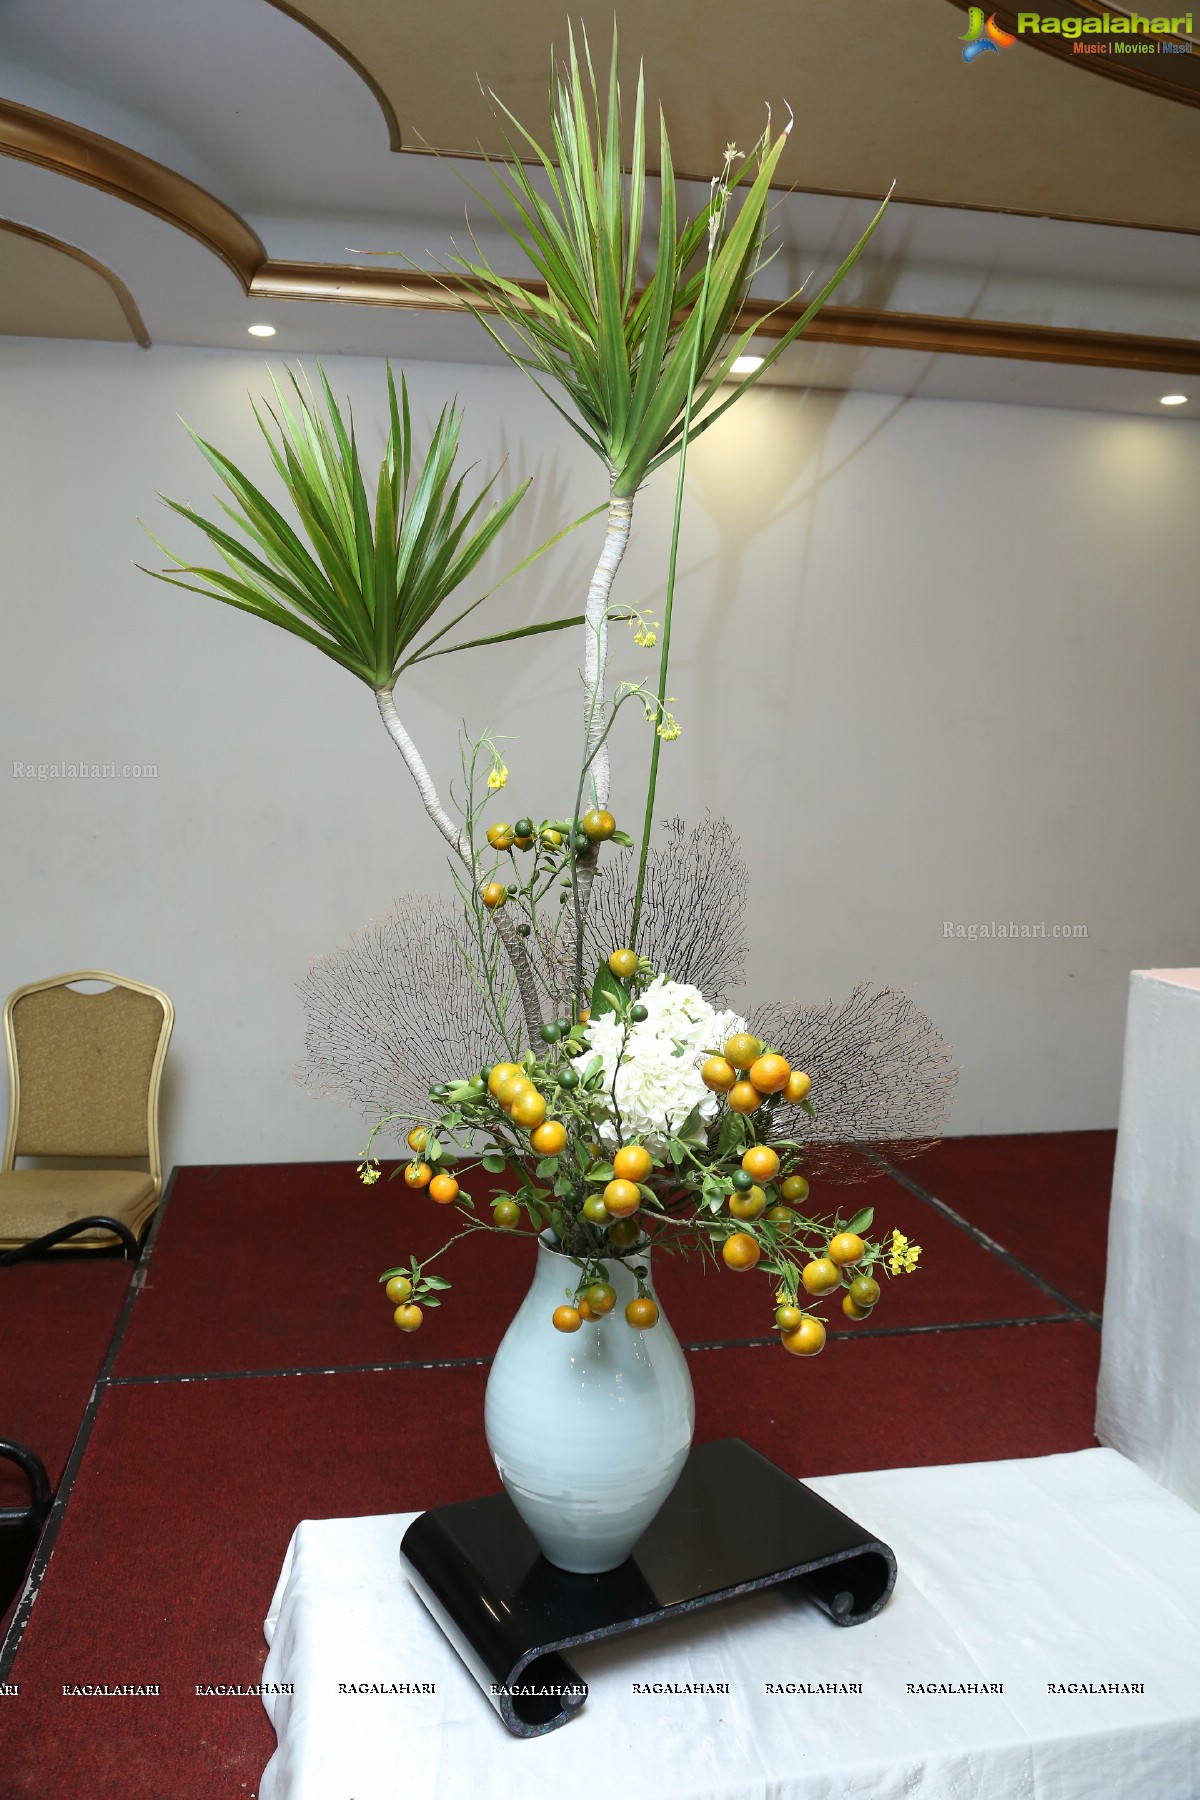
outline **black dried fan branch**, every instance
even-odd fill
[[[927,1016],[903,991],[860,984],[847,999],[814,1005],[773,1002],[751,1011],[750,1028],[811,1076],[817,1117],[811,1119],[800,1107],[784,1109],[779,1131],[808,1145],[806,1169],[825,1177],[850,1181],[870,1178],[879,1172],[860,1152],[868,1147],[896,1160],[919,1155],[939,1139],[948,1116],[958,1072],[950,1066],[951,1049]]]
[[[390,1112],[421,1117],[428,1111],[428,1087],[461,1071],[477,1068],[505,1054],[499,1036],[489,1027],[480,998],[471,982],[456,935],[457,915],[445,903],[415,893],[400,898],[393,911],[357,932],[345,948],[314,959],[298,991],[307,1017],[306,1056],[297,1068],[297,1079],[314,1093],[348,1102],[374,1123]]]
[[[665,842],[650,849],[637,948],[661,973],[698,987],[715,1008],[728,1006],[730,991],[741,986],[746,953],[745,918],[749,875],[733,827],[724,819],[708,816],[689,831],[679,817],[664,821]],[[629,943],[637,867],[633,855],[611,854],[603,860],[594,885],[586,927],[585,966],[595,969],[613,949]]]
[[[390,1113],[421,1118],[428,1110],[428,1087],[496,1060],[507,1053],[488,1021],[457,940],[457,915],[442,901],[409,893],[389,913],[354,935],[347,947],[314,960],[299,992],[307,1016],[306,1053],[296,1076],[310,1091],[348,1102],[374,1124]],[[923,1011],[902,991],[860,984],[849,997],[817,1004],[770,1002],[750,1012],[749,1027],[812,1077],[816,1117],[788,1107],[780,1118],[781,1134],[806,1144],[806,1169],[825,1179],[857,1182],[879,1173],[862,1153],[866,1147],[898,1159],[914,1157],[937,1141],[947,1120],[956,1078],[949,1047]],[[733,830],[724,819],[709,817],[689,831],[679,818],[665,822],[665,842],[649,855],[639,950],[667,975],[697,985],[714,1006],[729,1005],[729,990],[740,985],[746,950],[744,930],[748,876]],[[631,857],[607,856],[595,885],[587,926],[586,964],[593,969],[628,938],[635,880]],[[541,947],[551,981],[569,984],[567,953],[547,935]]]

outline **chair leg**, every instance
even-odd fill
[[[37,1255],[94,1227],[101,1227],[110,1231],[118,1237],[131,1257],[136,1261],[141,1253],[138,1241],[125,1223],[106,1216],[93,1215],[73,1221],[21,1246],[0,1255],[0,1269]]]

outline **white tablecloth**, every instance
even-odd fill
[[[398,1551],[410,1515],[302,1522],[294,1535],[265,1627],[271,1647],[263,1682],[294,1685],[294,1691],[265,1698],[280,1744],[260,1783],[260,1800],[476,1800],[487,1793],[537,1800],[602,1791],[625,1800],[1121,1800],[1196,1800],[1200,1793],[1200,1517],[1113,1451],[1103,1449],[1022,1461],[866,1473],[811,1481],[810,1486],[894,1546],[901,1570],[892,1601],[873,1622],[840,1629],[813,1608],[770,1592],[566,1654],[591,1691],[581,1713],[542,1739],[512,1738],[402,1576]],[[728,1694],[635,1693],[634,1684],[728,1682]],[[861,1684],[861,1693],[766,1693],[764,1684]],[[1144,1691],[1051,1693],[1047,1685],[1089,1683]],[[369,1692],[406,1684],[434,1684],[434,1693]],[[907,1684],[949,1684],[956,1692],[910,1692]],[[956,1691],[1000,1682],[1002,1693]]]
[[[1118,1140],[1111,1212],[1096,1431],[1099,1438],[1142,1466],[1157,1480],[1196,1507],[1200,1507],[1200,970],[1149,970],[1131,975]]]

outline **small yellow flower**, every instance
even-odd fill
[[[921,1252],[921,1248],[918,1244],[909,1247],[905,1254],[904,1265],[904,1273],[910,1273],[915,1271]]]
[[[658,737],[664,741],[673,741],[681,735],[681,728],[672,713],[666,711],[656,729]]]
[[[903,1271],[908,1242],[906,1236],[898,1230],[893,1229],[892,1238],[892,1243],[888,1252],[888,1265],[891,1274],[896,1275]]]
[[[487,788],[492,791],[499,791],[505,787],[508,778],[509,770],[497,756],[487,778]]]
[[[657,633],[642,625],[635,634],[634,641],[640,648],[653,648],[657,642]]]
[[[381,1178],[381,1171],[376,1159],[368,1158],[359,1164],[357,1170],[360,1179],[364,1185],[372,1185]]]

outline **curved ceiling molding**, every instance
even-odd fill
[[[266,259],[266,249],[248,223],[207,190],[144,154],[76,124],[0,98],[0,154],[31,162],[102,190],[147,211],[192,236],[226,263],[248,292],[253,275]]]
[[[1190,39],[1163,33],[1161,38],[1174,47],[1171,55],[1161,52],[1151,57],[1080,53],[1073,47],[1079,42],[1095,41],[1095,35],[1067,37],[1060,33],[1028,32],[1018,34],[1018,12],[1005,6],[988,8],[997,25],[1025,45],[1097,75],[1184,105],[1200,107],[1200,55]],[[1041,0],[1044,16],[1060,19],[1103,20],[1108,16],[1103,7],[1086,0]],[[957,10],[969,14],[972,10],[971,0],[949,0]],[[1150,64],[1169,69],[1169,78],[1151,69]]]
[[[271,259],[248,223],[206,190],[143,154],[76,125],[0,99],[0,153],[29,161],[113,194],[188,233],[225,262],[250,296],[281,301],[315,301],[441,311],[464,311],[469,284],[465,278],[367,265],[356,266]],[[1200,341],[827,305],[806,332],[810,340],[866,347],[916,350],[930,354],[970,355],[1200,375]],[[768,301],[751,301],[743,311],[741,325],[756,324],[763,337],[783,335],[796,312]],[[542,282],[521,282],[533,292],[545,292]]]
[[[897,349],[933,354],[989,356],[1017,360],[1200,375],[1200,341],[1140,335],[827,305],[805,330],[807,340],[861,347]],[[464,311],[470,284],[467,278],[368,266],[359,267],[267,260],[253,281],[252,293],[278,300],[328,301],[435,311]],[[739,322],[743,329],[757,323],[757,335],[768,339],[784,336],[803,308],[752,299],[743,308]],[[546,294],[545,283],[531,280],[518,283],[532,293]]]
[[[384,89],[355,54],[329,30],[285,0],[266,0],[266,3],[315,36],[343,60],[367,87],[376,101],[384,118],[388,133],[390,149],[395,153],[404,149],[398,117]]]
[[[111,269],[80,248],[22,223],[0,218],[0,231],[74,261],[100,278],[116,301],[131,337],[142,349],[150,349],[151,340],[133,296],[124,283]],[[56,328],[45,332],[47,300],[40,290],[33,297],[43,317],[36,332],[29,323],[19,321],[14,326],[5,305],[0,304],[0,330],[20,335],[105,337],[117,335],[102,328],[103,322],[96,319],[94,306],[85,298],[81,307],[73,306],[73,296],[58,294],[58,313],[51,309],[49,321]],[[23,278],[28,279],[29,271],[23,271]]]

